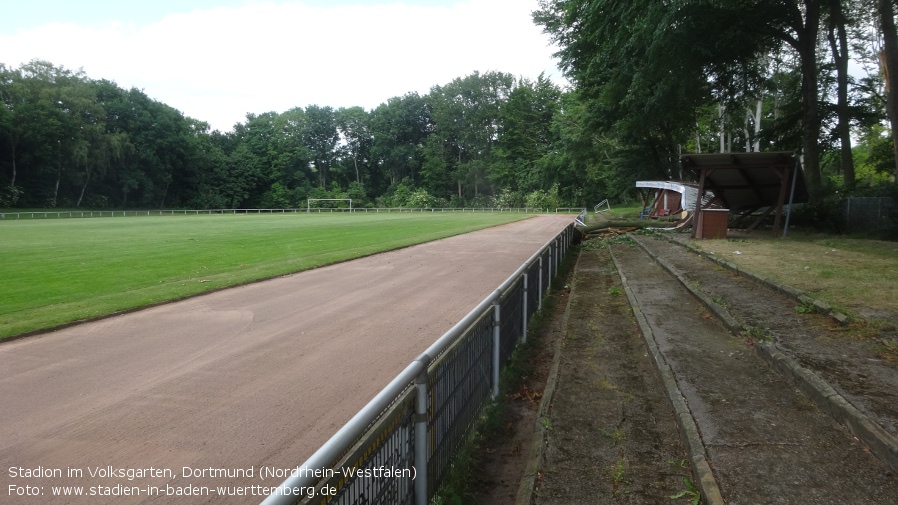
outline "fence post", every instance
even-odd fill
[[[573,244],[574,230],[574,226],[570,225],[567,229],[566,242],[566,257],[568,255]]]
[[[851,219],[850,215],[851,207],[851,197],[846,198],[845,207],[846,230],[849,232],[851,231]]]
[[[542,310],[543,288],[543,259],[541,254],[539,260],[538,290],[538,310]]]
[[[559,243],[559,254],[560,260],[564,260],[563,259],[565,255],[565,245],[564,234],[562,233],[559,237],[558,239]]]
[[[565,229],[560,239],[561,243],[561,256],[562,260],[566,257],[567,253],[567,249],[568,243],[567,236],[568,228],[565,228]]]
[[[555,242],[553,241],[549,248],[548,269],[547,283],[546,292],[551,291],[553,272],[553,257]]]
[[[496,300],[493,304],[494,313],[493,332],[493,347],[492,360],[493,364],[492,377],[492,398],[496,399],[499,395],[500,357],[501,333],[501,313],[500,296]]]
[[[521,342],[526,342],[527,338],[528,309],[528,288],[529,266],[522,275],[523,279],[522,308],[522,331]]]
[[[566,239],[567,229],[566,227],[565,229],[559,240],[560,240],[561,251],[561,255],[562,261],[565,256],[566,256],[567,250],[567,243]]]
[[[427,382],[427,365],[430,361],[430,357],[425,354],[418,358],[425,364],[423,371],[415,379],[416,396],[415,411],[415,443],[414,447],[415,455],[416,478],[414,482],[414,505],[428,505],[428,469],[429,463],[427,459],[428,448],[427,425],[427,395],[428,391]]]
[[[555,275],[557,275],[559,267],[560,245],[560,241],[557,237],[553,243],[556,253],[554,259],[554,271]]]

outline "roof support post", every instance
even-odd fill
[[[790,170],[788,166],[783,167],[778,167],[773,169],[780,177],[781,184],[780,185],[780,190],[776,206],[776,214],[774,222],[773,231],[773,236],[777,236],[781,227],[783,208],[785,201],[787,192]]]
[[[702,168],[700,174],[699,186],[694,211],[693,224],[691,236],[693,238],[697,238],[697,232],[701,224],[700,216],[702,196],[704,195],[705,190],[707,169]]]
[[[797,182],[797,178],[798,172],[801,167],[801,160],[796,160],[796,164],[793,170],[793,174],[791,186],[790,190],[789,205],[787,209],[786,215],[786,219],[782,237],[785,238],[789,227],[792,206],[794,202],[795,188]]]

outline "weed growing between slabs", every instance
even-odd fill
[[[513,213],[360,214],[300,214],[220,215],[31,220],[0,222],[0,257],[2,261],[0,300],[0,339],[158,303],[186,298],[197,294],[339,262],[524,219],[530,215]]]

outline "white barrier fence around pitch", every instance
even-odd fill
[[[441,213],[445,212],[456,213],[553,213],[548,209],[526,208],[403,208],[310,208],[268,209],[203,209],[181,210],[175,209],[161,210],[80,210],[44,211],[8,211],[0,212],[0,220],[37,219],[86,218],[107,217],[138,217],[161,216],[216,215],[249,214],[325,213]],[[563,213],[580,212],[576,209],[555,209],[554,214]]]
[[[515,346],[526,339],[528,321],[542,306],[543,295],[551,288],[551,283],[573,240],[574,228],[572,223],[546,244],[491,294],[410,364],[329,440],[301,465],[264,501],[262,505],[283,505],[301,503],[340,504],[426,505],[442,484],[456,456],[485,406],[499,395],[499,373],[509,359]]]

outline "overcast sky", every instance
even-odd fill
[[[475,72],[499,71],[534,79],[542,72],[560,84],[564,84],[547,37],[531,20],[531,12],[537,8],[537,0],[305,0],[301,1],[201,0],[25,0],[5,2],[0,20],[0,61],[13,68],[36,57],[73,70],[82,68],[91,79],[109,79],[126,89],[134,87],[192,117],[209,122],[213,129],[228,131],[249,112],[283,111],[312,104],[339,107],[361,106],[369,110],[393,97],[414,91],[424,95],[432,87]]]

